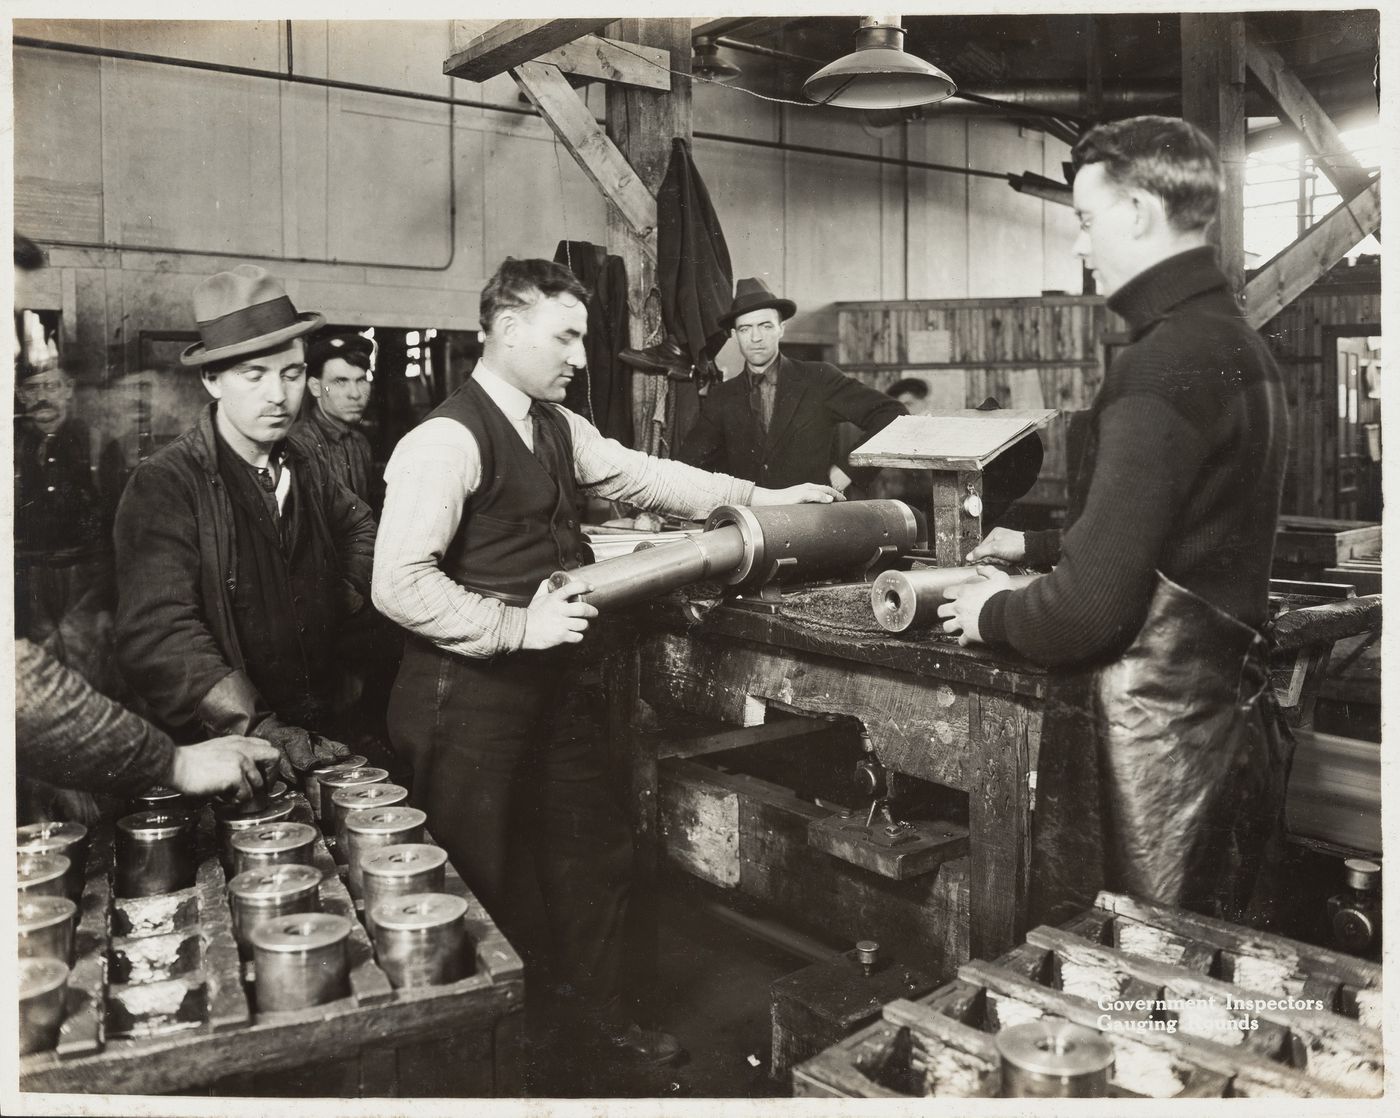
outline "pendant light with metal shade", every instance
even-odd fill
[[[820,104],[859,109],[895,109],[933,103],[947,98],[956,92],[956,85],[948,75],[930,63],[904,51],[902,16],[877,16],[863,18],[856,34],[856,46],[853,52],[825,66],[804,83],[803,92],[810,99]]]
[[[706,80],[726,83],[741,74],[741,69],[720,55],[718,46],[709,35],[696,36],[693,42],[692,76]]]

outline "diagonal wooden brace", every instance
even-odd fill
[[[510,68],[511,75],[579,165],[621,215],[639,239],[645,240],[657,226],[657,201],[555,65],[531,61]]]

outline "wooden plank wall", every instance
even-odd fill
[[[1262,329],[1282,369],[1287,388],[1291,423],[1291,454],[1281,511],[1288,514],[1323,517],[1337,517],[1338,423],[1338,395],[1335,364],[1327,361],[1325,331],[1328,327],[1382,323],[1380,289],[1317,285],[1294,302]]]
[[[1041,477],[1026,501],[1063,507],[1066,500],[1068,413],[1089,407],[1103,379],[1105,344],[1126,341],[1124,323],[1093,296],[1048,296],[1036,298],[854,302],[837,304],[839,331],[837,365],[880,390],[905,377],[925,378],[945,406],[975,406],[991,394],[1005,406],[1057,408],[1062,412],[1042,434],[1046,455]],[[1293,515],[1336,516],[1337,444],[1337,388],[1325,382],[1334,370],[1324,359],[1324,328],[1381,323],[1380,288],[1318,284],[1263,328],[1283,372],[1292,422],[1289,472],[1282,510]],[[939,349],[938,362],[917,359]]]
[[[1121,320],[1108,312],[1101,297],[1049,296],[1027,298],[838,303],[839,339],[837,365],[882,391],[904,376],[928,380],[939,405],[974,407],[992,395],[1005,407],[1054,408],[1062,412],[1042,435],[1046,453],[1040,479],[1026,498],[1028,502],[1062,506],[1066,503],[1068,413],[1089,407],[1103,377],[1103,342],[1106,331],[1121,332]],[[933,351],[943,360],[919,360]]]

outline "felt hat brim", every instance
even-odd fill
[[[319,330],[325,323],[325,316],[316,312],[299,313],[297,322],[267,334],[254,337],[230,345],[209,349],[201,341],[186,348],[180,355],[181,364],[188,367],[196,367],[278,347],[283,343]]]
[[[771,308],[778,310],[781,321],[786,321],[796,313],[796,304],[791,300],[778,297],[767,297],[744,303],[737,301],[726,314],[719,319],[720,325],[726,329],[732,329],[737,318],[753,311]]]

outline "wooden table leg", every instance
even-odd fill
[[[1031,810],[1028,776],[1031,767],[1030,714],[1010,699],[974,694],[970,708],[971,739],[980,743],[976,774],[969,796],[971,875],[969,894],[970,954],[975,959],[991,960],[1003,954],[1023,939],[1027,912]]]
[[[659,817],[656,743],[649,736],[638,732],[641,712],[638,635],[631,628],[616,633],[604,666],[610,756],[615,778],[625,798],[634,837],[634,879],[629,910],[626,965],[632,985],[641,992],[650,989],[655,981],[658,946],[657,876],[659,856]]]

